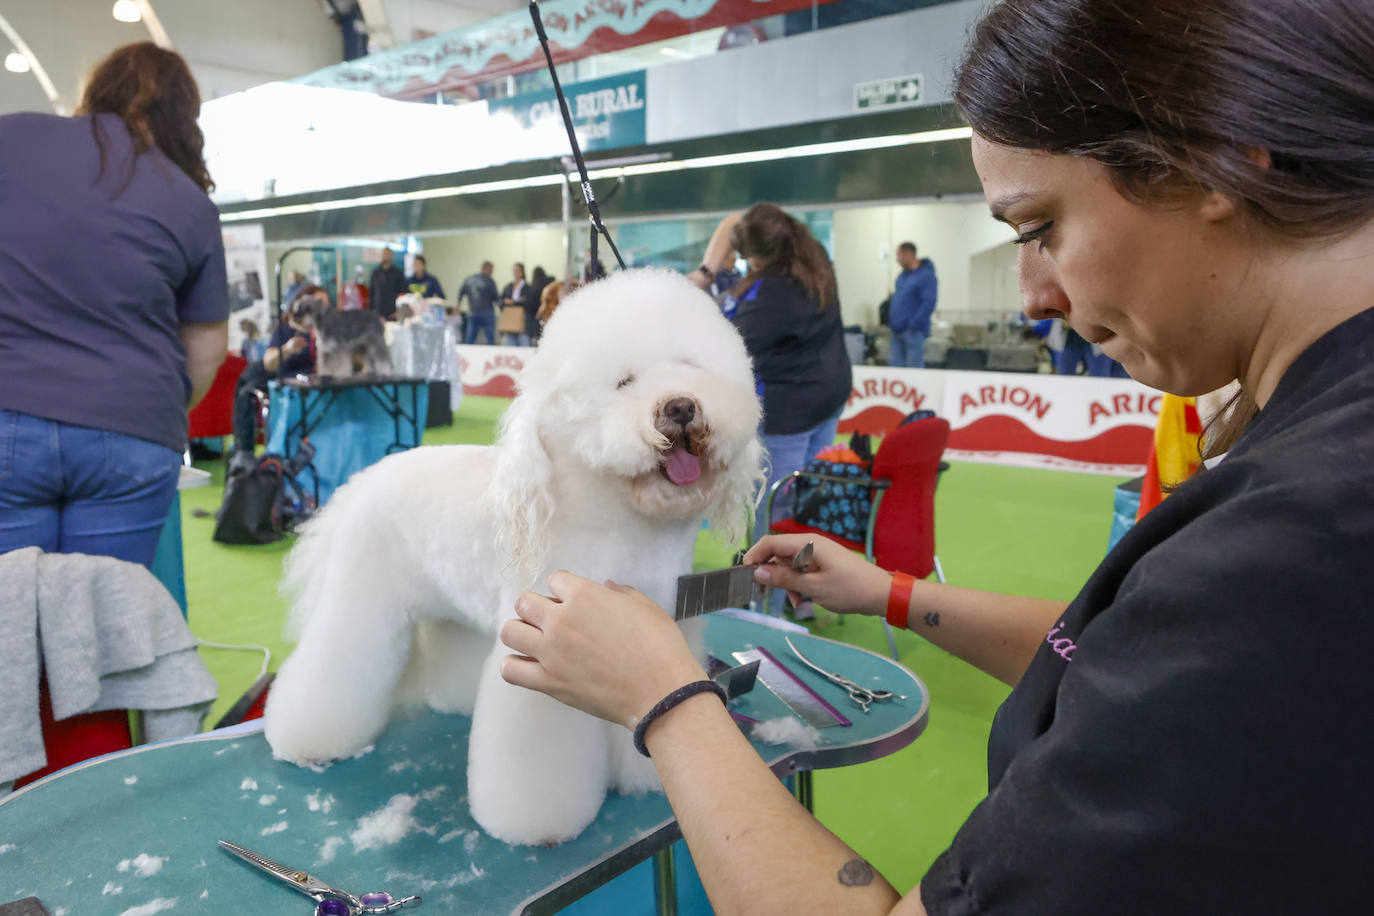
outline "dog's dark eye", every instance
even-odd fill
[[[617,389],[622,389],[635,381],[635,376],[631,373],[621,378],[617,384]]]

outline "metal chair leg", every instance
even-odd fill
[[[808,811],[814,814],[814,797],[813,774],[811,770],[801,770],[792,774],[792,792],[794,796]]]
[[[890,653],[894,661],[899,661],[898,651],[892,626],[884,618],[883,625],[889,646]]]
[[[655,912],[659,916],[677,916],[678,904],[675,873],[674,849],[671,845],[653,854],[653,869]]]

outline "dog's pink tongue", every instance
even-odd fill
[[[702,476],[698,458],[681,446],[675,446],[668,456],[665,465],[665,471],[670,481],[676,485],[685,486],[696,482]]]

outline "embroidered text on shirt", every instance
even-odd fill
[[[1045,642],[1050,645],[1053,651],[1066,661],[1072,661],[1072,653],[1078,648],[1072,639],[1065,637],[1056,639],[1055,635],[1063,629],[1065,623],[1061,620],[1057,625],[1049,630]]]

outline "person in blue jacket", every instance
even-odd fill
[[[933,262],[929,259],[918,259],[916,245],[908,241],[900,244],[897,251],[897,260],[903,271],[897,277],[889,314],[889,323],[892,333],[889,365],[922,368],[924,364],[924,344],[931,331],[931,317],[936,306],[938,283]]]

